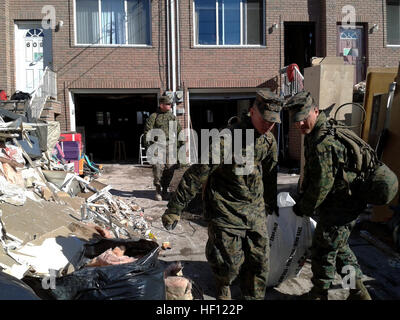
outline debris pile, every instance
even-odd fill
[[[61,134],[59,122],[53,121],[37,121],[28,122],[24,116],[3,110],[0,120],[0,203],[6,203],[12,206],[25,207],[29,213],[31,202],[27,204],[28,198],[46,209],[45,203],[52,203],[73,209],[79,221],[44,234],[32,241],[18,238],[8,231],[2,210],[0,210],[0,252],[13,262],[6,264],[0,261],[0,272],[24,281],[29,278],[35,283],[42,283],[43,278],[55,276],[59,280],[65,276],[77,274],[84,269],[100,269],[92,273],[101,272],[101,267],[127,265],[123,270],[137,268],[135,264],[140,262],[144,255],[150,253],[156,259],[160,248],[146,221],[143,208],[132,199],[124,200],[111,194],[112,186],[103,184],[96,180],[101,174],[102,166],[91,162],[83,152],[80,136],[75,134]],[[88,245],[99,240],[119,241],[136,239],[133,243],[138,254],[132,255],[131,241],[128,247],[123,243],[111,244],[83,263],[82,256]],[[32,224],[40,224],[45,221],[32,221]],[[162,289],[158,296],[163,298]],[[50,214],[60,214],[54,211]]]

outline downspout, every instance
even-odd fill
[[[171,4],[170,8],[171,36],[171,63],[172,83],[172,91],[175,95],[176,89],[176,40],[175,19],[175,0],[170,0],[170,4]],[[176,103],[174,98],[173,107],[173,114],[176,115]]]
[[[170,25],[170,19],[169,14],[170,16],[169,9],[169,0],[166,0],[166,9],[167,13],[166,15],[167,19],[166,23],[167,31],[166,33],[167,37],[167,46],[166,44],[167,50],[167,86],[166,90],[168,91],[171,87],[170,82],[171,78],[170,80],[170,28],[169,23]]]
[[[182,90],[181,79],[181,70],[180,51],[180,27],[179,4],[179,0],[176,0],[176,26],[177,30],[176,34],[177,52],[177,83],[178,89]]]

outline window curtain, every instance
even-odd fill
[[[241,24],[240,11],[240,6],[241,0],[218,0],[219,26],[219,45],[239,45],[241,40],[240,37],[240,28]]]
[[[76,0],[76,16],[77,44],[94,44],[99,43],[100,36],[99,35],[99,15],[98,0]]]
[[[101,4],[102,44],[126,44],[125,27],[125,15],[124,0],[102,0]]]
[[[246,11],[245,15],[246,19],[246,31],[244,36],[245,44],[263,44],[263,38],[262,40],[263,34],[263,2],[259,0],[246,0]]]
[[[128,44],[150,44],[150,27],[149,14],[150,8],[148,0],[127,0],[127,9],[128,31]]]
[[[209,45],[216,45],[216,0],[196,0],[195,4],[195,8],[197,20],[196,22],[197,30],[197,38],[198,44]]]

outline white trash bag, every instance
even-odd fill
[[[288,279],[296,277],[299,273],[306,260],[310,255],[310,248],[312,244],[312,238],[317,223],[309,217],[300,217],[294,214],[292,207],[294,206],[295,202],[288,192],[282,192],[278,194],[277,201],[279,209],[279,218],[274,214],[268,216],[267,222],[268,228],[268,232],[270,243],[270,254],[269,261],[270,269],[267,283],[267,287],[271,287],[276,286]]]

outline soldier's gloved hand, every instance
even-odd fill
[[[303,217],[303,214],[301,213],[297,204],[295,204],[292,209],[293,209],[293,211],[297,216],[302,217]]]
[[[180,216],[176,214],[170,213],[168,209],[167,209],[162,216],[162,221],[163,225],[166,230],[173,230],[176,226],[180,219]]]

